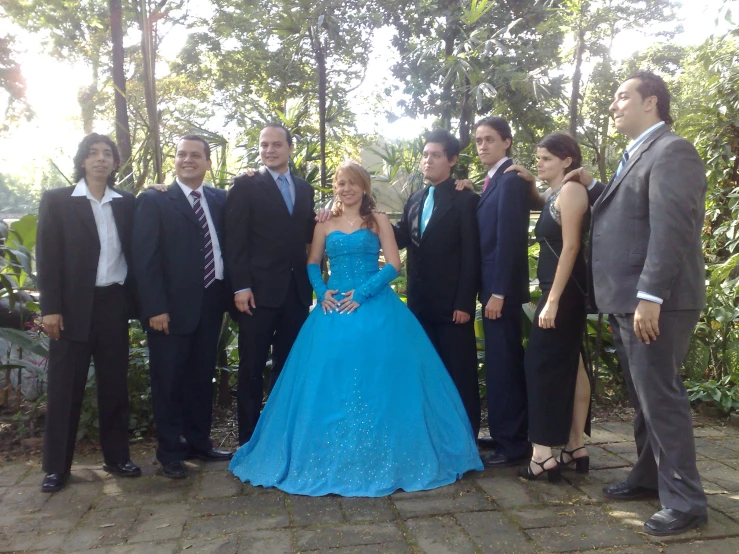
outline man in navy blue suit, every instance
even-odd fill
[[[162,465],[164,475],[173,479],[187,477],[184,459],[197,458],[207,461],[230,459],[232,453],[215,450],[210,439],[213,381],[221,323],[230,295],[226,280],[222,251],[226,195],[225,191],[203,185],[203,179],[211,165],[209,145],[201,136],[187,135],[178,142],[175,159],[176,180],[165,193],[150,189],[137,196],[133,232],[133,260],[141,307],[141,321],[148,335],[153,408],[158,439],[157,458]]]
[[[477,210],[481,255],[481,287],[480,300],[484,308],[483,326],[485,338],[488,417],[490,433],[495,442],[495,451],[482,458],[487,468],[511,465],[526,458],[530,446],[527,439],[527,402],[523,360],[521,305],[529,300],[528,257],[527,253],[529,218],[529,185],[515,172],[503,173],[513,164],[509,158],[512,142],[510,125],[502,117],[487,117],[477,122],[475,129],[476,148],[481,162],[489,168]]]

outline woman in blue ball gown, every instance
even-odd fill
[[[453,483],[469,470],[483,470],[467,415],[453,381],[419,323],[388,284],[396,278],[401,263],[388,216],[373,211],[369,174],[355,162],[341,164],[334,177],[336,204],[333,218],[316,226],[308,262],[310,280],[321,303],[311,313],[300,333],[264,409],[251,440],[239,448],[228,467],[241,481],[303,495],[384,496],[397,490],[414,491],[430,489]],[[323,282],[319,265],[325,248],[329,258],[331,275],[327,284]],[[380,270],[377,258],[381,247],[387,264]]]

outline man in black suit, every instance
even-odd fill
[[[422,325],[455,383],[469,418],[473,435],[477,439],[481,419],[477,372],[477,358],[474,319],[479,280],[479,244],[476,212],[478,197],[473,191],[465,190],[457,191],[451,173],[456,164],[460,150],[460,142],[447,131],[437,130],[429,134],[424,145],[421,168],[428,185],[411,196],[406,204],[400,222],[393,227],[398,248],[407,248],[408,306]]]
[[[225,200],[225,191],[203,185],[203,179],[211,165],[209,145],[201,136],[187,134],[178,142],[175,158],[176,179],[166,193],[147,189],[136,200],[133,236],[133,256],[141,307],[141,318],[148,335],[153,407],[158,439],[157,458],[162,465],[164,475],[171,478],[187,477],[184,459],[195,458],[210,461],[231,459],[231,453],[215,449],[209,437],[211,428],[213,384],[219,335],[229,296],[222,253]]]
[[[313,187],[290,172],[288,160],[293,150],[291,133],[280,124],[269,124],[260,132],[259,141],[260,158],[265,167],[253,174],[237,177],[228,195],[226,206],[226,257],[236,306],[239,311],[239,350],[240,356],[238,388],[239,443],[243,444],[250,439],[259,418],[263,397],[263,374],[272,345],[271,385],[276,381],[297,335],[307,316],[312,300],[312,290],[307,275],[307,244],[311,242],[315,223]]]
[[[480,300],[484,307],[483,325],[485,337],[488,419],[491,436],[496,444],[494,452],[483,457],[483,463],[489,467],[504,466],[516,463],[528,456],[530,447],[527,435],[527,397],[523,361],[521,305],[529,300],[529,282],[528,267],[529,185],[515,172],[504,173],[513,163],[509,158],[512,144],[512,134],[509,124],[501,117],[487,117],[477,123],[475,129],[476,148],[481,161],[488,169],[477,212],[480,236],[482,282]]]
[[[128,432],[129,419],[127,383],[128,357],[128,320],[135,312],[131,263],[131,233],[135,198],[130,193],[115,189],[115,173],[121,163],[118,151],[111,138],[93,133],[83,139],[74,158],[76,185],[44,192],[40,203],[36,248],[37,268],[43,328],[51,338],[49,349],[46,425],[44,440],[43,470],[47,473],[42,485],[42,492],[56,492],[65,486],[70,473],[83,397],[91,359],[95,362],[99,415],[99,430],[106,471],[124,477],[138,477],[142,472],[129,459]]]

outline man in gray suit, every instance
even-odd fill
[[[689,340],[705,302],[705,271],[701,240],[707,186],[704,165],[692,144],[670,131],[670,96],[663,79],[649,72],[639,72],[630,76],[618,89],[610,109],[617,130],[631,139],[615,175],[593,205],[591,239],[592,290],[599,312],[608,313],[631,401],[636,411],[634,430],[639,458],[625,481],[604,487],[606,498],[626,500],[658,495],[663,508],[644,524],[645,532],[655,535],[676,535],[707,523],[707,503],[697,468],[689,399],[678,372],[688,350]],[[593,180],[584,169],[565,177],[587,184]]]

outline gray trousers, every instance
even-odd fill
[[[662,311],[659,320],[659,337],[648,345],[638,340],[633,329],[634,314],[612,314],[609,319],[613,329],[617,352],[623,371],[631,402],[636,412],[634,430],[638,459],[627,479],[630,484],[658,490],[662,506],[694,515],[706,515],[707,501],[697,469],[691,413],[687,392],[678,372],[688,350],[690,337],[698,320],[700,311]]]

